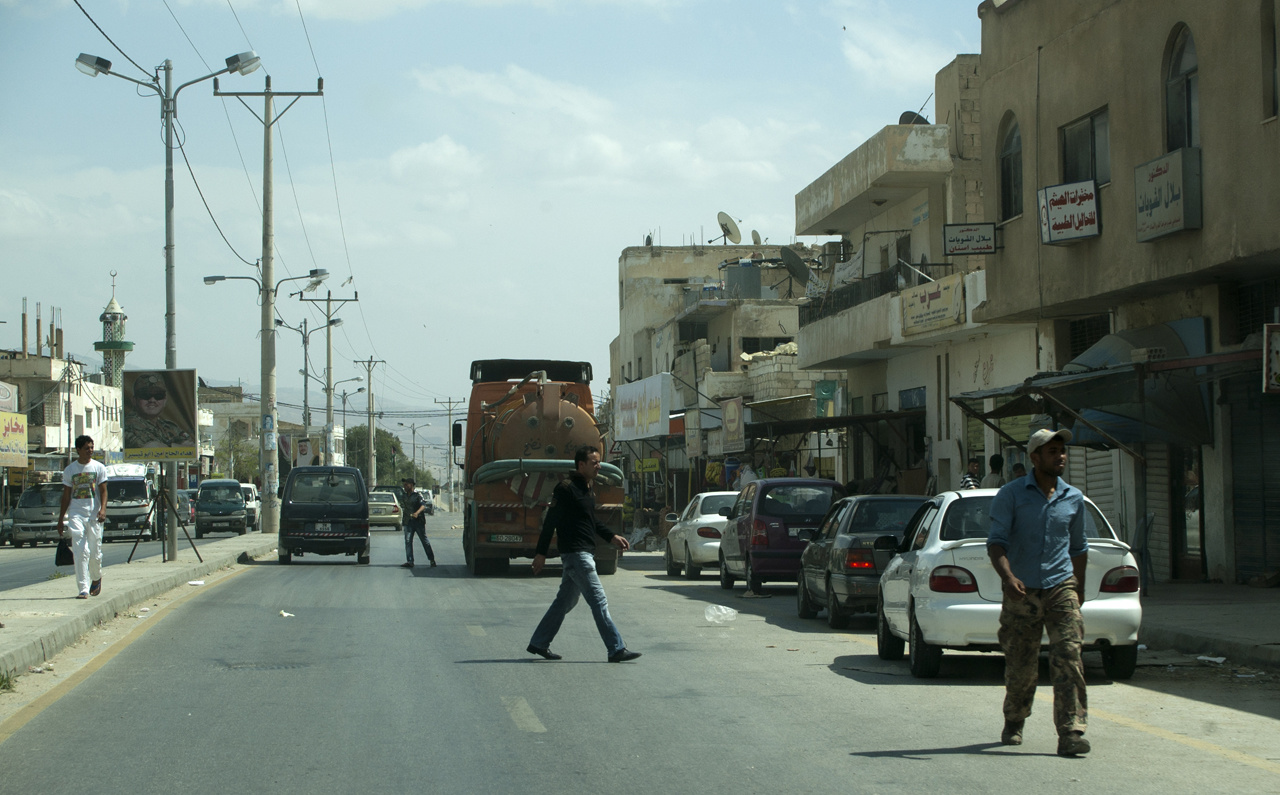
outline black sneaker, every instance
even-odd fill
[[[437,567],[437,563],[434,559],[430,561],[430,567],[434,568]]]
[[[549,648],[539,648],[531,644],[527,648],[527,652],[540,656],[548,660],[561,660],[563,656],[550,651]]]
[[[642,656],[640,652],[631,651],[624,648],[608,656],[609,663],[619,663],[634,660]]]
[[[414,564],[411,562],[406,562],[402,564],[399,566],[402,568],[410,569],[414,568]]]

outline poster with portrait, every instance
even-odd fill
[[[293,449],[292,466],[311,466],[320,464],[318,440],[308,437],[295,437],[292,444]]]
[[[196,370],[128,371],[123,372],[123,391],[124,409],[122,418],[125,461],[183,461],[196,459],[198,446]]]

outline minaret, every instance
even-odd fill
[[[115,283],[116,271],[111,271],[113,296],[100,317],[103,327],[103,336],[102,341],[94,343],[95,350],[102,352],[104,380],[107,385],[122,389],[122,373],[124,366],[125,354],[133,349],[134,343],[124,340],[126,316],[115,298]]]

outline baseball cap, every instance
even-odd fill
[[[1072,433],[1066,429],[1040,429],[1031,435],[1027,447],[1028,455],[1032,454],[1051,440],[1060,437],[1064,443],[1069,443],[1072,438]]]
[[[402,478],[402,484],[416,485],[415,481],[411,478]]]

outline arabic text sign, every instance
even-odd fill
[[[745,451],[745,432],[744,401],[741,396],[720,401],[723,421],[722,449],[725,453]]]
[[[1183,148],[1135,167],[1136,235],[1140,243],[1188,229],[1199,229],[1202,225],[1200,150],[1196,148]]]
[[[958,274],[905,290],[901,292],[902,314],[902,333],[906,335],[921,333],[962,323],[964,319],[963,274]]]
[[[980,223],[976,224],[944,224],[944,255],[955,256],[975,254],[992,254],[996,253],[995,230],[995,223]]]
[[[197,421],[197,375],[195,370],[127,371],[123,372],[123,393],[125,404],[122,414],[124,461],[187,461],[197,459],[198,426]]]
[[[664,436],[670,434],[671,378],[670,373],[663,373],[632,383],[620,385],[617,389],[614,427],[617,440],[627,441]]]
[[[28,459],[27,421],[25,415],[16,413],[0,412],[0,466],[26,468]]]
[[[1101,227],[1095,180],[1046,187],[1037,192],[1040,221],[1042,243],[1063,243],[1100,235]]]

